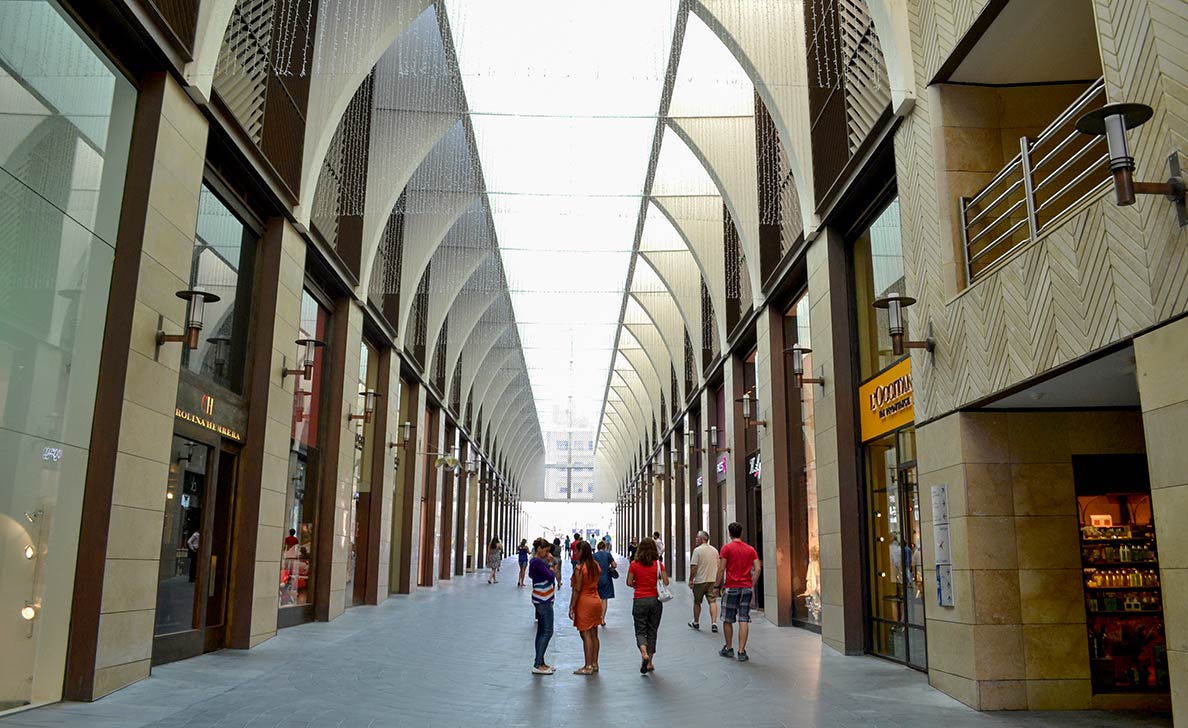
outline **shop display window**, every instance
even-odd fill
[[[793,618],[811,625],[820,625],[822,608],[820,577],[820,555],[815,448],[815,385],[805,385],[797,389],[790,380],[787,389],[790,398],[789,411],[793,413],[799,411],[800,431],[799,439],[789,430],[790,446],[802,449],[802,458],[792,457],[794,467],[790,475],[793,488],[800,489],[790,500],[793,510],[791,517],[793,528]],[[811,339],[808,297],[806,293],[785,314],[785,343],[789,346],[795,344],[811,350]],[[811,352],[802,356],[805,376],[814,377],[813,356]]]
[[[1164,627],[1158,553],[1149,492],[1126,492],[1121,489],[1117,492],[1078,495],[1081,549],[1092,683],[1095,693],[1150,691],[1165,692],[1169,689],[1168,655]]]
[[[282,553],[279,593],[280,608],[313,604],[313,583],[315,572],[316,535],[322,430],[322,410],[325,393],[326,357],[327,346],[315,349],[313,372],[308,379],[298,375],[295,384],[289,469],[284,530],[281,543],[277,545]],[[328,342],[330,314],[309,291],[302,291],[300,337]]]
[[[0,464],[0,540],[8,547],[0,568],[0,711],[61,698],[84,491],[100,359],[137,90],[85,36],[58,4],[49,0],[0,3]]]

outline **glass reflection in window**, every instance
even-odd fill
[[[183,365],[191,372],[211,379],[222,386],[237,392],[242,389],[251,295],[252,269],[255,236],[205,184],[200,194],[196,236],[191,269],[190,286],[219,296],[219,301],[205,305],[203,330],[198,349],[192,351],[183,347]]]
[[[869,378],[894,362],[886,311],[873,308],[873,301],[890,293],[906,293],[899,216],[899,203],[895,199],[854,243],[854,273],[857,298],[858,340],[861,380]],[[909,321],[910,311],[904,310],[905,323]]]

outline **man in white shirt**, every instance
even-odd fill
[[[708,601],[710,611],[712,632],[717,633],[718,607],[715,590],[719,566],[719,552],[709,542],[709,534],[703,530],[696,535],[697,546],[692,553],[690,561],[690,572],[688,582],[693,592],[693,620],[687,625],[694,629],[700,629],[699,623],[702,599]]]

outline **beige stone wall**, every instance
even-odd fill
[[[1143,453],[1142,426],[1137,412],[1102,412],[1003,412],[957,413],[923,426],[916,432],[919,458],[929,671],[930,684],[977,709],[1086,709],[1094,706],[1091,689],[1076,498],[1071,456],[1085,454]],[[955,606],[936,606],[931,488],[942,484],[948,487]]]
[[[1166,634],[1169,651],[1173,708],[1179,724],[1188,722],[1188,535],[1182,523],[1188,512],[1188,449],[1185,434],[1188,430],[1188,381],[1185,377],[1185,364],[1188,360],[1188,319],[1182,319],[1135,339],[1136,364],[1142,404],[1143,420],[1151,479],[1153,509],[1160,560]]]
[[[984,5],[986,0],[912,0],[908,2],[917,87],[924,90],[896,133],[895,147],[908,292],[921,302],[912,312],[913,335],[927,322],[933,324],[938,353],[932,362],[915,357],[916,418],[931,419],[1120,340],[1188,309],[1188,279],[1172,272],[1183,270],[1188,254],[1188,232],[1175,225],[1173,208],[1160,197],[1142,197],[1134,207],[1118,208],[1108,195],[1086,206],[954,299],[957,241],[951,217],[955,204],[945,178],[947,159],[960,150],[945,147],[940,91],[927,85]],[[1113,101],[1138,101],[1154,107],[1154,119],[1130,136],[1139,180],[1163,180],[1166,176],[1165,158],[1170,151],[1187,148],[1188,71],[1177,59],[1188,5],[1150,0],[1123,3],[1095,0],[1094,9],[1108,97]]]
[[[167,332],[176,333],[184,327],[186,304],[174,295],[188,286],[209,124],[173,79],[166,77],[152,176],[149,186],[148,215],[136,291],[136,300],[120,431],[107,548],[93,694],[96,698],[148,676],[152,650],[162,529],[181,352],[180,343],[165,344],[157,357],[155,338],[160,314]]]
[[[467,476],[467,494],[466,547],[466,555],[469,559],[469,563],[466,567],[467,574],[480,567],[481,552],[477,549],[478,539],[478,528],[480,501],[480,489],[479,476],[476,474]]]
[[[825,644],[840,652],[845,652],[844,601],[842,579],[842,552],[839,461],[835,384],[829,373],[834,372],[832,315],[830,297],[829,254],[824,236],[811,245],[807,253],[810,335],[813,351],[813,365],[827,372],[824,386],[815,390],[814,410],[816,422],[815,436],[822,607],[822,638]],[[857,514],[847,514],[846,518],[854,518]],[[831,230],[824,235],[834,235]]]

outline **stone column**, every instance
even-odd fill
[[[173,293],[188,288],[208,129],[206,118],[171,77],[162,73],[145,77],[137,102],[99,371],[94,423],[82,508],[81,534],[88,540],[77,561],[64,692],[65,699],[92,700],[148,676],[152,651],[162,531],[180,361],[180,343],[165,344],[158,353],[155,339],[160,315],[168,332],[179,332],[185,324],[186,304]]]
[[[673,490],[675,501],[675,518],[672,549],[673,554],[672,573],[678,581],[685,581],[687,557],[690,551],[688,532],[689,519],[688,500],[688,477],[684,443],[685,439],[683,431],[678,430],[674,435],[673,449],[671,458],[673,462]]]
[[[744,540],[753,541],[753,534],[746,533],[746,433],[741,411],[741,404],[736,401],[742,397],[745,390],[744,363],[741,357],[731,354],[723,366],[725,409],[725,432],[719,434],[722,446],[730,449],[726,454],[727,460],[726,481],[723,486],[725,498],[725,523],[738,522],[744,525]],[[729,535],[724,535],[725,540],[729,540]]]
[[[1188,712],[1188,535],[1181,522],[1188,509],[1188,450],[1185,446],[1184,433],[1188,431],[1188,380],[1184,375],[1184,362],[1188,360],[1188,319],[1180,319],[1135,340],[1136,363],[1152,492],[1152,502],[1160,561],[1160,570],[1172,692],[1173,712],[1178,719],[1187,720]]]

